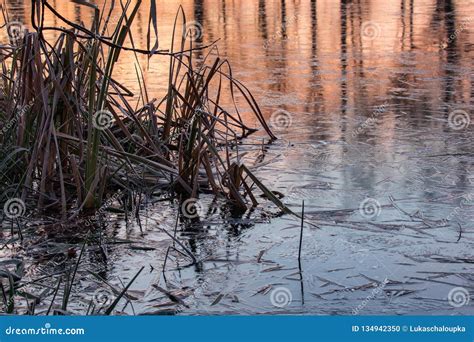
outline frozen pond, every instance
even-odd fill
[[[243,141],[244,160],[268,188],[284,195],[282,201],[299,214],[304,199],[305,211],[300,276],[298,258],[300,219],[283,213],[261,196],[259,206],[244,213],[234,212],[220,200],[201,195],[201,216],[192,220],[179,218],[176,235],[199,262],[190,266],[190,258],[161,229],[173,232],[180,207],[175,201],[155,201],[142,211],[141,226],[112,215],[103,235],[107,249],[89,248],[80,267],[71,312],[84,315],[91,299],[97,303],[110,301],[114,293],[91,276],[89,269],[107,280],[113,287],[122,288],[142,266],[146,267],[130,289],[131,304],[121,303],[120,311],[127,314],[364,314],[429,314],[472,314],[474,286],[474,123],[474,17],[474,3],[469,1],[404,0],[396,1],[252,1],[182,0],[185,12],[203,30],[198,44],[218,40],[219,55],[229,59],[235,76],[250,88],[279,139],[270,144],[261,131]],[[67,251],[70,243],[57,238],[54,245],[46,244],[7,247],[0,255],[24,257],[28,260],[27,277],[36,278],[59,262],[55,256],[47,261],[35,257],[42,251]],[[178,1],[159,0],[161,45],[166,46]],[[167,73],[158,61],[152,61],[147,76],[151,93],[164,91],[158,75]],[[129,72],[132,61],[126,55],[116,76],[136,90],[135,72]],[[66,1],[57,6],[72,19],[88,21],[86,11]],[[24,2],[6,0],[23,21],[30,14]],[[50,300],[36,311],[47,310]]]

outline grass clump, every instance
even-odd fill
[[[112,1],[102,10],[84,1],[76,0],[78,4],[90,7],[94,14],[91,27],[85,27],[67,20],[46,0],[32,0],[31,30],[14,43],[1,46],[0,113],[0,205],[4,208],[13,197],[23,204],[18,210],[35,215],[49,215],[63,222],[77,218],[80,213],[97,211],[109,197],[119,193],[118,199],[126,211],[131,202],[137,201],[137,194],[170,192],[184,198],[197,198],[203,191],[227,198],[232,204],[242,208],[257,204],[252,192],[255,178],[246,167],[237,162],[232,147],[236,142],[254,131],[242,119],[237,105],[227,109],[221,102],[224,91],[229,91],[232,99],[243,98],[271,139],[275,138],[269,129],[256,102],[247,88],[233,77],[229,64],[226,60],[208,55],[203,66],[195,68],[192,53],[197,49],[212,50],[214,45],[194,47],[187,41],[185,16],[181,8],[176,17],[171,46],[168,50],[160,50],[152,32],[157,32],[156,4],[151,0],[147,50],[135,47],[131,29],[142,1],[119,3]],[[141,87],[139,107],[132,105],[133,94],[114,79],[114,67],[123,53],[144,54],[151,58],[156,55],[169,56],[169,76],[166,96],[160,100],[150,99],[139,67],[135,70]],[[45,27],[43,19],[44,15],[55,15],[63,27]],[[110,27],[112,9],[122,8],[114,27]],[[57,37],[53,42],[45,39],[44,32],[57,30]],[[4,212],[3,219],[20,218]],[[8,14],[3,10],[5,22],[8,23]]]

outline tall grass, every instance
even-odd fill
[[[110,9],[99,10],[96,6],[80,0],[75,0],[79,5],[91,7],[94,14],[91,27],[84,27],[67,20],[46,0],[32,0],[31,31],[20,42],[0,46],[2,74],[0,85],[2,90],[0,120],[0,206],[13,197],[21,199],[26,205],[30,215],[51,215],[63,221],[74,219],[81,213],[98,209],[107,197],[120,191],[122,203],[129,203],[135,192],[170,191],[185,198],[198,197],[200,192],[207,191],[226,198],[236,206],[245,208],[257,203],[252,191],[255,184],[280,206],[282,204],[251,174],[249,169],[237,162],[231,147],[236,142],[254,131],[243,122],[236,103],[229,109],[222,104],[223,93],[228,91],[231,98],[241,97],[271,138],[275,138],[269,129],[255,100],[247,88],[232,76],[232,71],[228,61],[208,55],[203,66],[196,69],[192,56],[196,49],[211,50],[214,46],[185,48],[190,45],[186,40],[186,19],[181,7],[176,17],[170,50],[158,50],[158,45],[150,33],[157,23],[156,4],[151,1],[148,41],[146,50],[135,47],[131,29],[142,1],[121,3],[110,2]],[[129,91],[114,79],[114,68],[122,53],[144,54],[150,57],[164,55],[169,57],[168,91],[165,97],[158,100],[148,100],[148,92],[141,76],[141,68],[136,68],[143,102],[138,109],[132,105]],[[65,28],[44,26],[44,15],[55,15]],[[112,8],[122,9],[114,27],[110,27]],[[57,37],[54,41],[46,40],[44,32],[57,30]],[[105,32],[114,32],[106,37]]]

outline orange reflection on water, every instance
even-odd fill
[[[472,48],[474,40],[471,13],[474,13],[474,4],[463,1],[409,0],[391,1],[363,0],[357,1],[300,1],[242,0],[238,1],[196,0],[183,1],[157,0],[160,48],[170,48],[173,24],[179,5],[183,7],[188,21],[196,21],[202,28],[203,38],[196,43],[208,43],[220,38],[217,44],[220,54],[232,63],[235,75],[247,84],[260,101],[267,116],[278,107],[297,113],[312,113],[318,116],[333,116],[331,122],[313,119],[324,129],[323,135],[338,139],[344,134],[344,118],[370,114],[374,107],[381,105],[389,97],[401,98],[412,96],[424,98],[423,102],[437,108],[444,102],[464,102],[469,100],[472,90]],[[152,57],[148,71],[146,56],[141,55],[140,60],[150,97],[161,98],[167,85],[168,58]],[[93,10],[69,1],[49,1],[59,12],[70,20],[90,27]],[[115,77],[134,92],[139,91],[134,65],[136,60],[132,53],[123,53],[115,70]],[[146,48],[149,2],[145,0],[137,16],[132,31],[136,46]],[[31,11],[28,1],[6,1],[14,17],[28,24]],[[45,26],[65,26],[54,15],[46,15]],[[388,133],[394,126],[395,116],[387,118],[379,128]],[[418,112],[424,105],[412,101],[406,111]],[[455,70],[467,70],[450,76],[446,65]],[[202,59],[206,52],[196,52],[197,60]],[[118,5],[112,17],[116,20],[120,12]],[[445,44],[456,33],[454,44]],[[101,9],[105,1],[94,1]]]

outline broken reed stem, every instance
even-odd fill
[[[304,199],[302,202],[301,225],[300,234],[299,246],[298,261],[298,262],[300,278],[301,296],[302,300],[302,304],[304,305],[304,291],[303,276],[301,262],[301,258],[302,244],[303,238],[304,218]]]
[[[166,265],[170,249],[170,246],[168,246],[165,257],[162,269],[163,278],[164,278],[166,284],[167,281],[165,273],[166,271]]]
[[[300,272],[301,274],[301,256],[302,246],[303,236],[304,218],[304,199],[302,202],[301,225],[300,234],[299,244],[299,247],[298,260]]]

